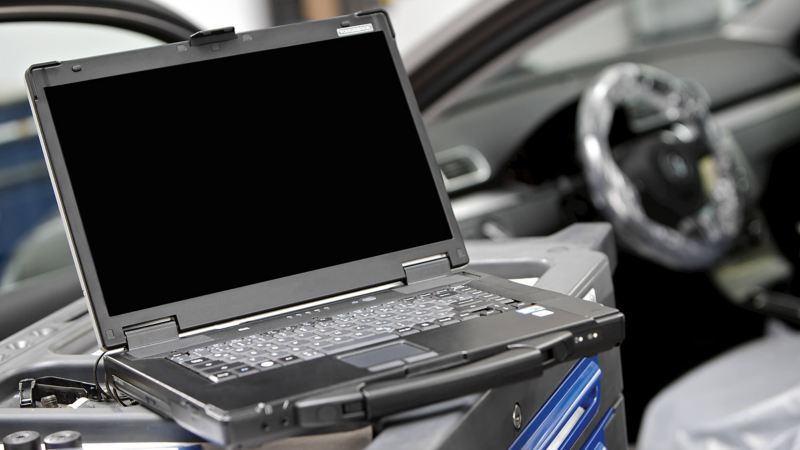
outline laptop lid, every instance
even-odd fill
[[[125,331],[158,320],[171,319],[183,331],[404,279],[404,263],[445,254],[453,268],[467,263],[466,252],[385,13],[362,14],[233,35],[206,35],[197,40],[93,58],[33,66],[27,73],[29,92],[51,176],[100,342],[105,349],[125,345]]]

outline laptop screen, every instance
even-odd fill
[[[46,94],[109,315],[117,315],[453,238],[449,225],[383,33],[371,33],[45,88]]]

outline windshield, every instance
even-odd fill
[[[670,42],[685,40],[713,31],[731,20],[744,10],[756,4],[760,0],[610,0],[594,6],[592,10],[577,14],[557,30],[523,44],[523,51],[489,81],[494,81],[522,74],[537,74],[544,75],[569,69],[574,67],[616,58],[640,50]]]

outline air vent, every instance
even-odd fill
[[[454,179],[468,174],[477,170],[472,160],[468,158],[459,158],[443,163],[440,167],[442,172],[447,179]]]
[[[436,158],[443,176],[446,188],[448,192],[454,192],[478,185],[488,180],[491,175],[491,169],[489,163],[480,151],[471,146],[463,145],[461,146],[453,147],[436,153]]]

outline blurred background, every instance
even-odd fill
[[[26,101],[22,74],[31,63],[52,60],[63,60],[160,44],[156,37],[111,26],[65,21],[33,21],[0,23],[0,115],[0,274],[2,274],[12,252],[33,228],[55,214],[55,204]],[[756,0],[630,0],[609,3],[609,7],[526,51],[514,64],[507,67],[507,72],[522,70],[544,73],[625,53],[642,40],[666,39],[677,33],[714,28]],[[234,25],[241,31],[322,18],[379,7],[388,9],[397,32],[398,45],[405,58],[415,61],[415,52],[424,56],[426,42],[448,34],[449,29],[459,29],[459,17],[474,15],[487,6],[479,0],[236,0],[222,2],[217,0],[155,0],[155,4],[162,5],[202,29]],[[8,275],[0,290],[8,289]]]

